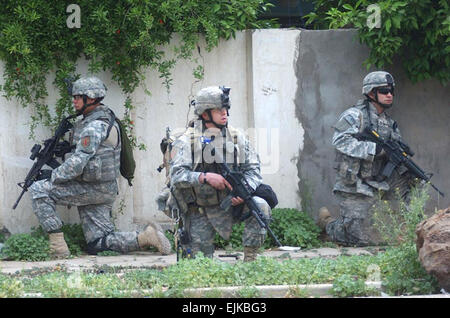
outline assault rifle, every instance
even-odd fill
[[[386,177],[390,177],[394,169],[402,163],[412,175],[427,182],[444,198],[444,193],[439,190],[436,186],[429,182],[433,174],[431,173],[427,174],[415,163],[410,159],[414,154],[406,144],[400,141],[390,140],[386,141],[374,130],[367,127],[362,133],[357,134],[357,139],[367,140],[373,142],[382,147],[386,153],[389,159],[382,172],[382,176]]]
[[[69,120],[75,117],[77,115],[72,115],[63,119],[56,130],[54,136],[44,141],[43,150],[41,144],[36,144],[32,147],[30,159],[34,161],[37,157],[37,159],[28,173],[24,181],[18,184],[23,190],[12,208],[15,209],[24,194],[32,184],[43,176],[42,171],[43,166],[47,165],[53,169],[57,168],[60,164],[55,157],[63,157],[65,153],[69,152],[71,148],[67,141],[59,142],[60,138],[70,129],[74,126],[72,124]]]
[[[253,192],[254,192],[244,177],[242,172],[232,171],[229,168],[226,163],[222,163],[219,164],[222,176],[230,183],[233,189],[232,192],[234,196],[242,198],[250,211],[253,215],[261,227],[266,229],[275,242],[280,249],[282,245],[276,236],[270,228],[263,213],[258,206],[252,196]]]

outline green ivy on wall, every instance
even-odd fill
[[[273,26],[275,22],[268,20],[257,20],[258,15],[269,7],[266,0],[87,0],[50,1],[45,0],[3,0],[0,9],[0,58],[5,62],[4,75],[4,83],[0,88],[7,98],[16,98],[22,106],[30,106],[34,108],[34,114],[31,119],[31,137],[36,126],[42,124],[51,128],[64,116],[73,112],[71,101],[64,79],[70,77],[80,77],[76,72],[76,62],[82,56],[88,60],[88,71],[94,74],[100,71],[109,71],[126,96],[125,109],[125,118],[129,129],[133,128],[128,112],[134,107],[130,96],[145,78],[145,72],[149,69],[159,72],[160,77],[168,89],[171,83],[171,70],[178,59],[190,59],[200,37],[204,35],[208,51],[216,46],[220,38],[227,39],[235,36],[236,31],[251,28],[261,28]],[[47,94],[46,80],[53,71],[56,75],[52,84],[58,90],[60,98],[54,106],[47,105],[44,101]],[[179,45],[174,48],[175,53],[173,58],[166,58],[161,48],[168,44],[175,33],[180,37]],[[198,67],[193,74],[198,77]]]
[[[365,63],[367,67],[373,66],[380,68],[394,64],[394,58],[398,58],[409,78],[414,82],[422,81],[427,79],[434,78],[445,84],[450,80],[450,6],[449,0],[314,0],[315,6],[315,11],[307,15],[307,23],[318,29],[357,28],[360,41],[370,47],[370,54]]]

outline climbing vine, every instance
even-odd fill
[[[191,59],[200,37],[204,35],[207,51],[218,45],[219,38],[228,39],[235,36],[236,31],[251,28],[261,28],[273,26],[275,22],[268,20],[258,20],[258,15],[269,7],[267,0],[87,0],[52,1],[43,0],[3,0],[0,9],[0,57],[4,62],[4,83],[0,88],[7,98],[16,98],[22,106],[34,107],[29,136],[33,136],[34,128],[41,124],[52,127],[64,116],[73,112],[71,101],[64,79],[69,78],[75,79],[81,75],[77,73],[77,61],[83,57],[88,61],[88,71],[94,74],[101,71],[109,71],[112,75],[112,80],[117,82],[126,97],[125,108],[125,117],[130,131],[133,124],[129,117],[129,111],[133,108],[131,95],[144,80],[146,71],[151,70],[158,72],[165,86],[169,88],[171,84],[171,71],[178,59]],[[55,74],[52,84],[59,94],[59,98],[55,105],[48,106],[45,102],[48,92],[46,82],[50,74]],[[165,45],[169,44],[175,33],[179,35],[180,40],[174,50],[173,57],[167,58],[162,49]],[[194,76],[198,76],[198,66],[194,71]]]

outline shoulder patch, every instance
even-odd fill
[[[346,115],[344,118],[347,123],[351,126],[355,125],[356,123],[355,119],[351,116],[350,115]]]
[[[81,145],[86,148],[87,147],[89,147],[90,143],[90,136],[85,136],[87,137],[83,137],[81,141]]]

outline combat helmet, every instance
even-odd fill
[[[72,96],[81,95],[83,99],[83,107],[77,112],[77,116],[83,113],[88,106],[94,105],[98,103],[105,97],[107,88],[103,82],[98,78],[94,76],[84,77],[77,80],[72,84],[72,88],[71,92]],[[94,102],[87,104],[87,97],[94,99]]]
[[[72,96],[77,95],[84,95],[92,99],[103,98],[106,94],[107,89],[103,82],[96,77],[93,76],[81,78],[77,80],[73,83],[72,90]]]
[[[209,116],[210,120],[206,120],[205,122],[211,122],[219,128],[225,127],[216,123],[211,120],[212,119],[211,110],[214,109],[218,109],[227,108],[227,115],[229,115],[228,110],[231,108],[229,95],[230,87],[220,86],[211,86],[202,89],[198,92],[195,99],[192,103],[194,107],[194,113],[200,117],[205,111]]]
[[[390,86],[393,90],[395,86],[395,82],[393,77],[390,73],[383,71],[375,71],[367,74],[363,80],[362,94],[366,96],[368,99],[378,103],[384,108],[388,108],[392,106],[392,104],[383,104],[378,101],[378,97],[375,90],[375,99],[372,99],[368,94],[374,89],[384,86]]]
[[[211,86],[201,89],[197,94],[194,103],[194,113],[199,116],[208,110],[213,109],[220,109],[224,107],[228,110],[230,107],[229,93],[230,89],[229,87],[219,86]]]

